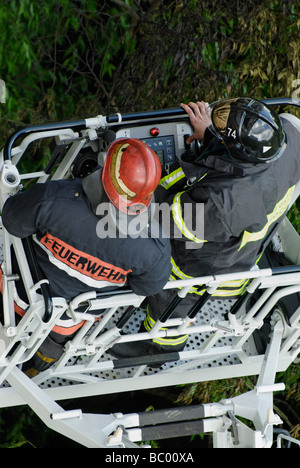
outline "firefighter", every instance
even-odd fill
[[[153,193],[161,178],[161,165],[157,156],[147,145],[139,140],[122,138],[114,141],[109,147],[104,165],[83,179],[56,180],[33,185],[30,189],[9,198],[4,205],[2,216],[4,226],[11,235],[21,238],[31,238],[38,266],[48,280],[52,297],[63,297],[68,301],[85,292],[97,290],[114,290],[125,285],[138,295],[145,296],[154,295],[161,291],[168,280],[171,272],[171,251],[169,238],[162,238],[160,226],[149,214],[154,200]],[[59,358],[62,352],[62,347],[85,322],[75,324],[70,318],[63,316],[53,329],[31,362],[25,363],[24,368],[28,375],[32,376],[45,369]],[[18,315],[24,315],[29,302],[22,284],[17,283],[18,295],[15,299]],[[137,217],[146,214],[146,223],[132,235],[126,235],[126,231]],[[111,224],[107,231],[102,227]]]
[[[268,240],[285,216],[290,205],[296,184],[300,178],[300,131],[287,119],[278,115],[270,108],[259,101],[249,98],[238,98],[219,101],[209,106],[205,101],[180,105],[189,116],[194,132],[186,141],[191,147],[161,180],[156,193],[156,201],[170,204],[171,224],[173,231],[171,242],[172,250],[172,280],[243,271],[247,271],[253,267],[260,257]],[[183,350],[188,335],[142,341],[134,345],[120,344],[112,348],[115,356],[131,356],[143,354],[153,354]],[[165,290],[149,299],[147,311],[142,330],[150,331],[177,293],[172,290]],[[221,299],[235,298],[244,293],[246,282],[242,280],[222,283],[211,297]],[[175,310],[172,317],[184,317],[197,299],[205,293],[202,285],[193,288]],[[202,229],[195,229],[193,221],[199,211],[203,218]],[[192,215],[184,216],[188,210]]]

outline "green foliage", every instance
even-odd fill
[[[222,399],[231,398],[240,394],[242,394],[254,388],[256,381],[256,377],[243,377],[245,378],[230,379],[226,379],[218,381],[210,381],[184,386],[184,390],[178,398],[177,402],[183,404],[188,405],[197,402],[203,404],[213,402],[218,402]]]
[[[202,404],[214,402],[218,402],[223,399],[229,399],[247,392],[253,389],[257,381],[257,376],[246,377],[203,382],[190,385],[183,386],[183,390],[177,399],[177,403],[186,405],[195,404]],[[293,364],[284,372],[277,373],[276,382],[285,383],[285,393],[275,393],[274,400],[274,410],[280,417],[284,424],[284,428],[290,432],[291,436],[300,439],[300,426],[299,422],[300,406],[300,368],[298,364]]]
[[[130,36],[130,16],[122,13],[109,2],[100,2],[89,0],[76,1],[54,0],[43,2],[36,0],[2,0],[0,8],[0,73],[6,83],[7,96],[6,105],[1,108],[2,120],[7,119],[19,124],[69,118],[77,115],[86,109],[86,103],[95,100],[95,107],[91,104],[92,112],[96,111],[101,96],[107,96],[106,81],[110,82],[117,67],[117,57],[129,54],[134,50],[135,39]]]
[[[26,433],[26,429],[31,426],[32,422],[30,416],[30,411],[24,410],[24,408],[18,407],[13,408],[7,408],[1,410],[0,426],[0,448],[17,448],[27,445],[25,444],[31,445],[24,435],[24,430]]]
[[[2,0],[0,8],[0,77],[5,80],[7,88],[7,103],[1,107],[2,131],[5,138],[7,121],[12,125],[91,115],[97,113],[179,106],[181,100],[202,99],[210,101],[223,97],[249,94],[257,98],[277,96],[291,96],[297,89],[295,82],[299,75],[299,2],[295,1],[284,2],[264,0],[260,3],[250,0],[242,2],[174,0],[168,1],[115,0],[98,2],[94,0],[51,0],[44,2],[37,0]]]

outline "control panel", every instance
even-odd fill
[[[169,136],[164,136],[153,138],[146,138],[142,139],[157,155],[162,165],[167,164],[172,164],[176,159],[175,144],[173,135],[167,135]]]
[[[188,122],[180,122],[157,123],[152,125],[143,125],[121,128],[120,127],[116,133],[117,138],[125,137],[128,138],[137,138],[145,142],[158,156],[162,165],[163,166],[170,165],[186,151],[187,147],[185,141],[187,137],[193,133],[193,130],[191,126]]]

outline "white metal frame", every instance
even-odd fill
[[[37,293],[39,285],[33,283],[21,241],[8,234],[3,227],[3,287],[4,323],[0,327],[0,407],[29,404],[47,425],[87,446],[95,447],[120,446],[135,446],[127,431],[121,430],[120,416],[108,415],[82,415],[81,411],[65,412],[55,401],[80,397],[114,393],[250,375],[261,375],[256,390],[256,396],[261,394],[259,388],[268,384],[271,395],[276,372],[286,370],[296,359],[300,350],[300,308],[296,310],[288,322],[277,304],[280,299],[300,291],[300,271],[276,272],[269,268],[261,270],[257,268],[251,271],[169,282],[165,288],[177,288],[180,296],[184,297],[193,285],[203,284],[211,294],[223,281],[249,279],[248,294],[261,290],[261,297],[249,310],[243,305],[237,315],[231,313],[232,301],[223,301],[214,319],[210,317],[213,301],[203,306],[203,314],[193,319],[170,319],[162,325],[166,330],[161,330],[162,323],[158,322],[151,332],[137,333],[137,328],[127,325],[130,333],[123,335],[117,324],[127,306],[136,307],[135,316],[142,317],[143,311],[139,308],[144,298],[129,292],[100,298],[94,293],[78,296],[69,303],[62,298],[53,298],[53,313],[49,322],[43,321],[44,311],[43,297]],[[104,116],[86,120],[86,129],[76,133],[70,128],[37,132],[26,136],[19,146],[12,149],[12,158],[1,162],[0,187],[1,207],[9,195],[16,193],[23,179],[35,178],[40,182],[45,182],[50,176],[43,171],[29,174],[19,174],[17,164],[31,142],[38,139],[56,136],[59,140],[71,143],[69,150],[51,178],[56,179],[67,177],[71,166],[82,148],[95,138],[95,129],[108,127]],[[168,362],[157,368],[151,368],[151,360],[140,362],[113,360],[107,351],[113,344],[165,336],[175,336],[188,333],[191,345],[179,354],[176,362]],[[32,356],[64,312],[68,313],[75,323],[86,321],[73,340],[67,343],[63,356],[53,367],[30,380],[20,370],[22,364]],[[16,279],[11,267],[10,248],[12,243],[16,252],[21,274],[30,302],[29,308],[22,320],[16,325],[13,302],[14,284]],[[271,348],[277,350],[267,356],[258,354],[253,343],[253,333],[259,329],[270,314],[272,331]],[[289,239],[289,251],[300,250],[300,239],[287,220],[281,226],[280,237]],[[263,419],[260,423],[260,437],[253,433],[252,446],[269,446],[272,438],[266,425],[266,416],[263,409]],[[231,417],[230,423],[222,426],[228,428],[221,433],[215,426],[215,445],[234,445],[226,430],[236,424]],[[89,308],[85,314],[77,311],[79,305],[88,302]],[[266,359],[272,370],[272,376],[266,377]],[[97,323],[93,311],[101,311],[102,317]],[[251,394],[247,401],[254,406],[255,395]],[[228,419],[228,407],[226,403],[223,416]],[[174,129],[178,129],[180,120],[177,116]],[[99,434],[95,435],[94,425],[100,428]],[[58,383],[48,387],[49,381]],[[240,403],[234,403],[235,412]]]

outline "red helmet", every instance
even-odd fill
[[[159,159],[154,151],[149,148],[146,144],[138,139],[128,138],[121,138],[114,141],[108,149],[102,173],[102,180],[105,191],[111,202],[121,211],[130,215],[134,215],[146,210],[150,204],[152,199],[152,195],[160,180],[162,171]]]

